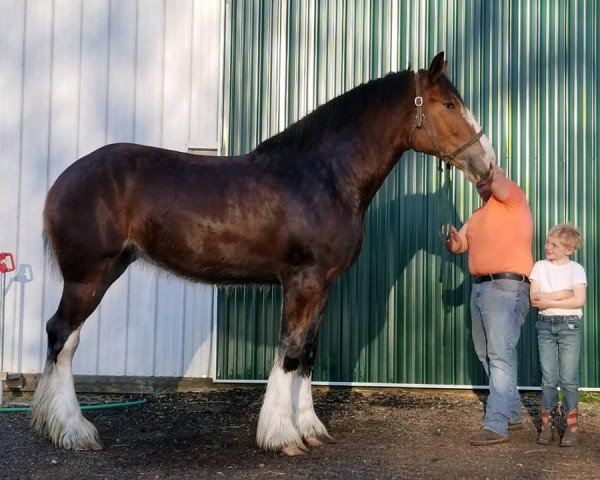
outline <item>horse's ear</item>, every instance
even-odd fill
[[[432,61],[428,71],[428,78],[431,83],[435,83],[441,75],[444,75],[446,71],[446,67],[447,63],[444,59],[444,52],[442,51],[436,55]]]

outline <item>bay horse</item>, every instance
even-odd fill
[[[320,323],[334,280],[354,263],[363,243],[363,223],[369,203],[403,152],[409,149],[437,156],[457,166],[471,182],[489,179],[495,165],[495,155],[489,141],[445,74],[446,64],[443,51],[434,57],[428,70],[394,72],[361,85],[329,101],[245,155],[228,157],[206,157],[135,144],[115,144],[102,147],[71,164],[58,178],[47,194],[44,213],[44,236],[63,277],[63,292],[56,312],[46,323],[48,345],[47,362],[33,398],[31,426],[63,449],[102,449],[96,428],[82,416],[74,390],[72,363],[83,322],[95,309],[112,283],[135,261],[141,258],[187,279],[216,284],[281,284],[283,292],[280,340],[259,417],[256,440],[259,447],[292,455],[333,440],[312,407],[311,379]]]

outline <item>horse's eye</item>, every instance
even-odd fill
[[[453,102],[447,102],[446,101],[445,106],[448,110],[452,110],[456,107],[455,106]]]

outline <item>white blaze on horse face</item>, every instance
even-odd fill
[[[479,142],[484,152],[484,160],[486,169],[490,170],[490,167],[496,164],[496,159],[495,152],[487,136],[484,134],[480,137]],[[479,124],[475,119],[470,110],[463,106],[461,109],[462,116],[469,125],[471,125],[474,130],[474,132],[478,132],[482,130],[481,126]]]

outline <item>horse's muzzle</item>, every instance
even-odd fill
[[[476,184],[480,182],[484,182],[488,183],[492,179],[496,163],[495,158],[491,158],[488,156],[484,157],[480,156],[468,156],[465,161],[463,172],[464,174],[471,183]]]

